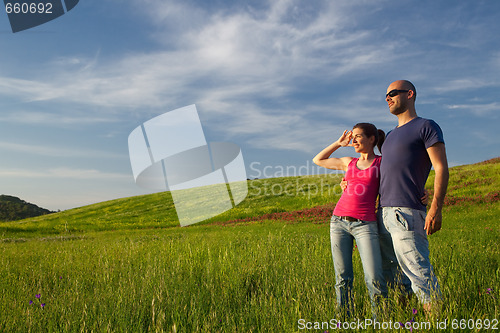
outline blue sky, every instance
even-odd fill
[[[372,122],[387,132],[396,125],[396,118],[389,113],[384,97],[388,85],[396,79],[409,79],[418,87],[417,112],[422,117],[434,119],[443,128],[450,165],[470,164],[499,156],[500,64],[500,1],[494,1],[290,1],[159,1],[80,0],[78,6],[60,18],[30,30],[12,34],[6,13],[0,15],[0,193],[14,195],[49,209],[67,209],[105,200],[148,193],[134,184],[128,155],[127,138],[131,131],[145,121],[165,112],[191,104],[197,105],[207,140],[233,142],[241,146],[249,178],[263,177],[262,170],[267,166],[267,176],[280,176],[280,169],[296,166],[317,174],[310,161],[314,155],[357,122]],[[353,150],[338,151],[338,156],[356,156]]]

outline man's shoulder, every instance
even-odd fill
[[[416,123],[420,124],[422,126],[432,126],[430,127],[438,126],[439,128],[439,125],[432,119],[425,118],[419,117],[418,118],[414,120],[418,120],[417,121]]]
[[[421,139],[425,142],[426,149],[438,142],[444,143],[444,139],[443,132],[441,128],[435,121],[431,119],[421,118],[420,122],[419,131]]]

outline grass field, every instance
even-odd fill
[[[249,196],[236,208],[202,223],[180,229],[169,192],[110,201],[31,219],[0,223],[0,332],[98,332],[105,331],[128,332],[152,331],[179,332],[250,332],[339,331],[333,324],[339,317],[335,310],[334,275],[329,242],[329,217],[340,192],[338,186],[339,176],[322,175],[249,181]],[[454,327],[462,331],[476,331],[479,326],[499,329],[500,233],[499,213],[500,159],[484,163],[452,168],[443,229],[429,238],[432,262],[443,292],[444,304],[440,322],[446,321],[447,330],[439,330],[434,320],[428,330],[425,326],[426,319],[416,301],[403,308],[390,296],[392,310],[379,316],[378,321],[387,324],[411,323],[418,331],[450,331]],[[354,316],[348,322],[369,319],[371,315],[359,256],[355,254]],[[373,326],[365,326],[358,331],[374,331]]]

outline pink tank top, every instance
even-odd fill
[[[349,164],[345,176],[348,183],[346,190],[344,191],[336,205],[333,214],[339,216],[348,216],[367,221],[376,221],[375,206],[377,197],[379,190],[380,168],[381,156],[377,155],[368,169],[360,170],[356,165],[359,158],[354,158]]]

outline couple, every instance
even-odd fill
[[[319,153],[313,160],[317,165],[327,168],[346,171],[345,178],[347,186],[335,208],[330,227],[331,243],[336,279],[337,304],[340,308],[349,312],[350,294],[353,282],[352,259],[353,238],[356,240],[365,276],[365,282],[374,308],[378,297],[387,297],[387,281],[393,286],[397,282],[403,285],[406,292],[416,294],[426,313],[438,311],[441,295],[438,283],[429,260],[429,249],[427,237],[441,229],[442,209],[449,176],[443,136],[441,129],[434,121],[418,117],[415,109],[416,89],[410,81],[398,80],[388,86],[386,97],[390,112],[398,117],[398,126],[388,133],[384,142],[384,133],[371,124],[365,123],[356,124],[352,131],[345,131],[338,140]],[[424,187],[432,165],[435,169],[434,196],[428,213],[423,203]],[[329,158],[331,154],[339,148],[352,145],[360,157]],[[378,213],[374,213],[377,194],[380,194]],[[376,144],[382,153],[382,157],[374,154]]]

